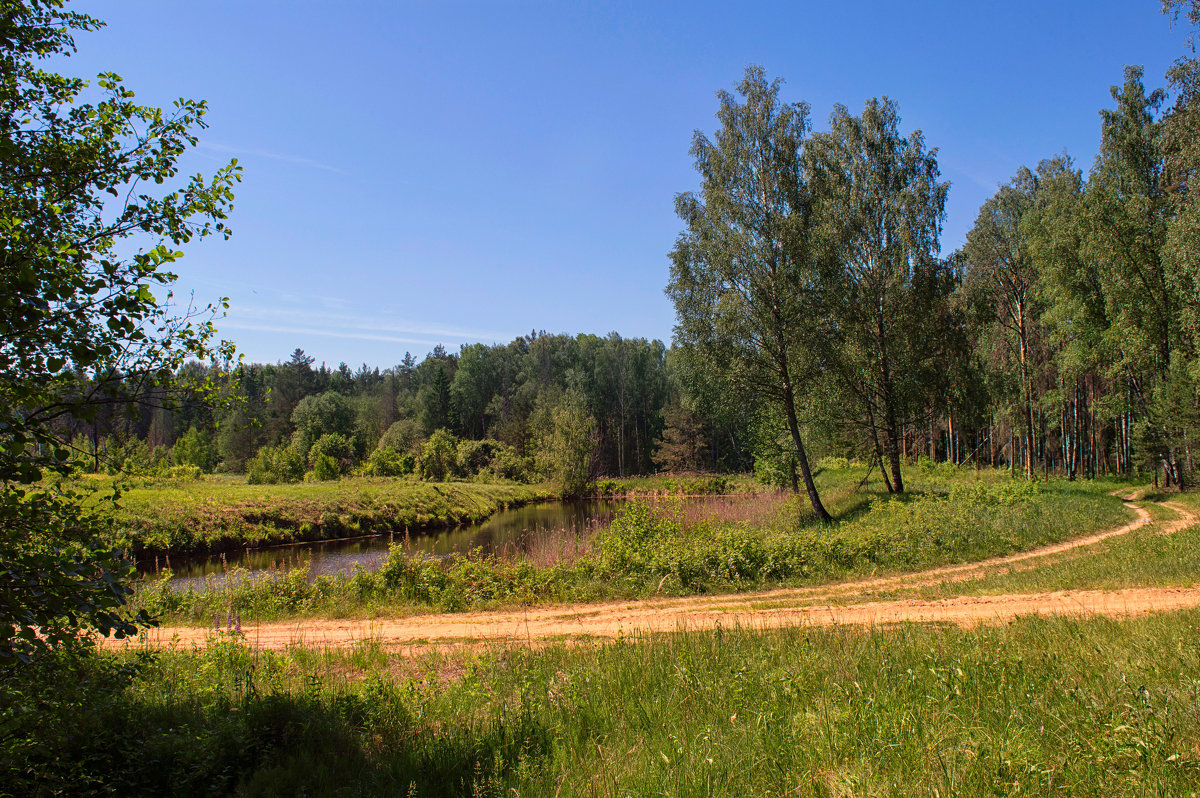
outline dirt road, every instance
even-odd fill
[[[1030,568],[1077,550],[1130,532],[1152,521],[1144,507],[1130,504],[1138,518],[1122,527],[1046,547],[974,563],[942,567],[921,572],[808,588],[788,589],[749,594],[541,607],[520,611],[437,614],[373,620],[309,620],[249,625],[242,630],[248,643],[277,650],[296,643],[342,648],[371,638],[389,646],[419,646],[487,641],[523,643],[557,639],[611,638],[624,635],[712,628],[775,628],[788,626],[877,625],[904,622],[937,622],[964,625],[1002,621],[1025,615],[1082,615],[1131,616],[1149,612],[1200,607],[1200,588],[1143,588],[1109,591],[1093,590],[964,597],[936,600],[853,601],[854,596],[874,591],[962,581],[1001,571]],[[203,644],[211,637],[208,629],[192,627],[166,627],[143,632],[138,641],[111,645]],[[1164,502],[1180,518],[1162,524],[1161,534],[1170,534],[1196,523],[1197,518],[1180,503]],[[838,604],[822,603],[837,598]]]

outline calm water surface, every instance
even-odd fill
[[[482,523],[412,535],[406,542],[404,536],[388,533],[349,539],[296,544],[259,549],[231,551],[216,555],[168,558],[139,562],[139,570],[148,575],[169,566],[179,587],[198,584],[207,576],[218,576],[235,567],[260,575],[310,564],[310,577],[352,571],[356,565],[374,571],[386,560],[391,545],[402,544],[410,551],[445,556],[477,549],[500,555],[527,552],[538,538],[577,536],[609,522],[623,503],[620,499],[536,504],[499,512]]]

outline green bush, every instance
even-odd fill
[[[100,464],[103,471],[110,475],[122,474],[129,475],[147,475],[154,471],[156,464],[154,453],[146,442],[140,438],[132,437],[121,439],[114,436],[108,436],[100,440],[99,453]]]
[[[847,457],[839,456],[826,456],[819,458],[816,462],[816,469],[843,470],[849,468],[851,464]]]
[[[791,486],[791,476],[793,472],[799,473],[794,454],[785,450],[784,452],[756,452],[754,460],[754,476],[760,482],[771,487],[784,488]]]
[[[598,424],[588,409],[586,398],[577,390],[564,395],[553,407],[547,408],[537,439],[537,465],[552,482],[563,497],[579,497],[587,495],[597,475]]]
[[[325,433],[315,440],[308,452],[308,465],[317,471],[317,463],[323,459],[327,461],[323,466],[321,473],[329,474],[332,467],[335,476],[317,476],[321,480],[336,479],[342,474],[348,472],[354,464],[355,456],[354,445],[349,437],[340,433]]]
[[[532,470],[532,462],[527,458],[523,457],[510,445],[491,439],[463,440],[457,444],[457,474],[466,477],[484,476],[521,482],[530,481]]]
[[[305,396],[294,408],[291,418],[295,428],[292,441],[300,451],[307,452],[319,438],[327,434],[339,434],[348,439],[354,434],[355,418],[354,408],[346,398],[335,392],[328,391],[322,394]]]
[[[537,478],[532,460],[519,454],[515,448],[506,444],[499,444],[491,463],[491,473],[495,478],[520,482],[535,482]]]
[[[305,458],[293,448],[286,446],[264,447],[247,463],[247,483],[252,484],[273,484],[299,482],[304,478],[306,467]]]
[[[410,418],[397,421],[390,425],[378,442],[377,448],[384,448],[389,447],[398,452],[403,453],[419,454],[423,444],[423,436],[420,422]]]
[[[483,472],[489,470],[502,444],[497,441],[486,439],[481,440],[463,440],[458,443],[456,453],[458,472],[462,475],[467,477],[474,476]]]
[[[202,478],[202,471],[198,466],[192,465],[176,465],[170,467],[167,471],[167,477],[172,480],[189,481],[196,481]]]
[[[193,466],[205,472],[210,471],[215,464],[216,450],[209,435],[192,426],[177,440],[171,452],[172,461],[176,465]]]
[[[374,450],[360,471],[365,476],[393,477],[411,474],[415,471],[416,459],[412,454],[402,454],[390,446],[384,446]]]
[[[448,478],[457,475],[457,443],[454,436],[445,429],[439,429],[433,433],[423,447],[421,459],[421,466],[422,476],[426,479],[434,481],[444,481]]]
[[[318,481],[331,481],[340,478],[341,474],[341,470],[338,463],[332,456],[322,453],[317,453],[313,462],[313,472],[314,478]]]

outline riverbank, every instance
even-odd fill
[[[240,614],[247,623],[289,618],[319,617],[346,618],[527,606],[536,604],[704,594],[819,584],[860,575],[899,573],[1034,549],[1121,525],[1134,515],[1112,492],[1115,483],[1056,481],[1038,484],[1011,480],[1005,472],[941,469],[911,475],[912,492],[896,498],[861,485],[862,469],[827,470],[818,477],[828,505],[840,519],[830,526],[817,523],[802,501],[774,494],[712,502],[633,502],[607,527],[587,540],[547,541],[541,550],[518,557],[464,556],[446,560],[418,556],[397,547],[378,570],[311,578],[302,568],[257,579],[224,578],[195,589],[176,589],[165,579],[143,583],[132,602],[169,623],[210,625],[216,615]]]
[[[124,491],[114,512],[116,524],[136,556],[182,555],[297,542],[336,539],[374,533],[400,533],[442,528],[481,520],[502,509],[555,497],[546,485],[410,482],[398,479],[355,478],[335,482],[288,485],[252,485],[228,480],[149,483]]]
[[[123,490],[114,514],[123,545],[139,558],[201,554],[290,543],[330,540],[382,533],[414,533],[479,522],[499,511],[529,503],[561,499],[550,484],[460,482],[432,483],[400,478],[347,478],[337,481],[295,484],[251,485],[237,477],[212,477],[194,481],[142,480]],[[598,498],[715,494],[749,490],[755,487],[746,477],[702,476],[664,476],[600,480],[593,495]],[[95,488],[105,484],[99,480],[90,480]]]

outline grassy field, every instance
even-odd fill
[[[801,501],[777,493],[698,502],[632,502],[609,527],[587,540],[546,540],[530,554],[508,559],[478,556],[442,560],[413,556],[397,547],[380,570],[310,580],[303,570],[251,580],[239,577],[211,581],[204,590],[175,589],[165,580],[144,583],[134,603],[172,622],[208,624],[216,613],[237,612],[254,621],[297,616],[357,616],[434,610],[448,611],[553,601],[579,601],[754,589],[782,585],[814,584],[862,574],[895,572],[1019,551],[1118,525],[1131,514],[1110,492],[1117,486],[1111,483],[1054,481],[1036,484],[1010,480],[1006,473],[934,468],[910,473],[911,492],[900,498],[888,497],[873,486],[860,487],[862,469],[825,470],[819,477],[828,506],[842,519],[834,525],[818,524]]]
[[[353,650],[252,651],[232,637],[205,651],[150,651],[41,664],[20,678],[0,678],[0,741],[7,759],[0,794],[29,795],[56,784],[77,795],[110,790],[118,794],[597,796],[797,796],[1188,795],[1200,791],[1200,613],[1188,612],[1127,621],[1027,619],[997,628],[956,629],[909,625],[871,631],[847,629],[691,632],[602,644],[557,644],[542,648],[452,648],[417,654],[389,652],[368,641]]]
[[[629,795],[1120,796],[1200,795],[1200,610],[1127,620],[1034,618],[974,629],[907,624],[875,629],[799,628],[762,632],[735,628],[628,637],[605,643],[564,640],[534,647],[474,644],[389,650],[369,639],[350,649],[253,650],[237,635],[222,634],[204,651],[176,647],[62,656],[0,675],[0,796],[51,793],[317,795],[625,796]],[[137,601],[174,619],[210,623],[214,612],[241,611],[244,619],[460,609],[563,599],[688,593],[834,581],[853,575],[892,573],[1020,550],[1119,525],[1131,517],[1108,482],[1013,482],[1005,473],[913,468],[910,494],[898,500],[860,483],[862,471],[826,469],[819,481],[838,524],[819,526],[795,500],[775,494],[632,503],[610,528],[569,549],[551,543],[522,559],[464,558],[434,562],[395,552],[381,571],[307,581],[305,572],[177,594],[160,582],[143,587]],[[1030,570],[920,590],[929,595],[1195,583],[1200,574],[1200,526],[1161,536],[1172,511],[1150,504],[1156,523]],[[1200,493],[1160,497],[1200,510]]]

